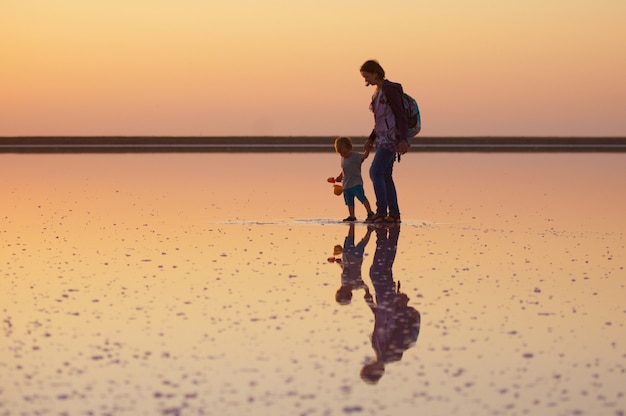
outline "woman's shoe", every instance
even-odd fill
[[[401,223],[401,220],[399,216],[396,217],[391,215],[387,215],[389,216],[385,217],[384,221],[390,223]]]
[[[380,223],[386,220],[384,215],[377,214],[372,217],[367,219],[366,222],[371,223]]]

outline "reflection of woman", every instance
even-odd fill
[[[420,325],[420,315],[418,311],[408,305],[408,296],[396,290],[396,284],[393,279],[392,268],[396,256],[400,227],[392,226],[391,228],[383,227],[376,229],[376,250],[370,270],[370,277],[375,290],[376,303],[370,294],[366,299],[376,318],[372,335],[372,346],[376,353],[376,359],[365,365],[361,371],[361,376],[364,381],[371,383],[377,383],[384,373],[386,363],[400,360],[404,351],[414,344],[418,336]]]
[[[369,222],[400,222],[400,213],[395,185],[392,174],[396,154],[405,154],[408,150],[408,120],[404,109],[402,100],[403,90],[401,85],[385,79],[385,72],[377,61],[369,60],[362,65],[360,71],[367,85],[375,85],[376,89],[370,106],[375,118],[375,126],[365,145],[365,150],[369,151],[376,141],[377,149],[370,168],[370,177],[372,181],[376,198],[376,215],[366,221]]]

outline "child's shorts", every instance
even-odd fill
[[[343,193],[344,198],[346,206],[354,206],[355,202],[354,203],[355,197],[362,203],[367,201],[364,191],[363,185],[358,185],[345,190],[344,188]]]

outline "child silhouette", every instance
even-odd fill
[[[369,227],[366,233],[359,243],[355,245],[355,225],[350,222],[348,233],[344,241],[343,247],[339,246],[335,248],[335,254],[342,254],[342,259],[331,258],[342,267],[341,277],[341,287],[336,291],[335,300],[340,304],[345,305],[351,302],[353,290],[360,289],[365,289],[367,294],[370,292],[362,278],[361,270],[362,266],[365,248],[369,241],[372,231]]]

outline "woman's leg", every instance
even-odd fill
[[[397,197],[397,194],[394,180],[393,179],[393,165],[395,160],[395,156],[390,165],[387,172],[385,178],[387,197],[387,201],[389,209],[389,215],[395,218],[400,218],[400,214]]]
[[[370,177],[372,181],[376,199],[376,214],[386,216],[388,212],[389,202],[388,198],[390,194],[388,190],[388,179],[392,170],[393,163],[395,159],[395,153],[385,149],[377,148],[376,152],[370,168]],[[395,186],[393,186],[393,193],[391,194],[395,195]],[[397,199],[395,202],[397,208]],[[393,185],[393,181],[390,183]]]

